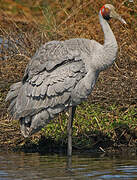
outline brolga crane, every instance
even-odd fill
[[[27,137],[37,132],[42,128],[52,119],[58,115],[58,114],[66,109],[70,108],[70,115],[68,125],[68,155],[71,156],[72,154],[72,125],[76,107],[79,104],[84,100],[88,98],[92,91],[100,72],[104,70],[113,64],[115,60],[117,55],[118,47],[117,42],[113,33],[108,23],[111,18],[119,19],[122,23],[126,24],[125,20],[116,12],[114,7],[110,4],[106,4],[99,10],[99,18],[102,29],[104,33],[104,44],[102,45],[97,42],[93,40],[79,38],[62,41],[52,41],[42,45],[32,58],[28,64],[25,71],[22,81],[14,84],[10,88],[10,90],[5,100],[10,101],[9,111],[12,116],[20,121],[21,132],[24,137]]]

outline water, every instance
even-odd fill
[[[10,57],[11,57],[16,54],[18,53],[18,48],[16,48],[21,46],[22,52],[24,52],[24,51],[23,47],[24,48],[17,38],[14,40],[7,39],[2,37],[0,37],[0,53],[1,57],[0,55],[0,60],[6,60]]]
[[[82,154],[77,155],[73,155],[72,158],[68,160],[66,156],[56,155],[41,155],[37,153],[16,153],[0,152],[0,180],[62,180],[66,179],[74,180],[72,179],[81,180],[87,180],[92,179],[96,180],[109,179],[137,179],[137,156],[129,157],[125,156],[119,157],[100,157],[103,155],[88,154],[86,155]]]

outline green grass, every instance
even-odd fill
[[[108,70],[101,74],[95,90],[92,94],[92,98],[96,103],[93,104],[92,100],[85,102],[78,106],[73,126],[73,146],[77,149],[87,149],[99,147],[106,148],[115,144],[134,145],[136,146],[137,133],[136,110],[135,104],[136,88],[136,49],[136,27],[137,3],[132,4],[127,1],[115,1],[107,1],[117,6],[119,11],[129,25],[127,27],[123,26],[118,22],[112,20],[110,23],[118,41],[119,47],[119,52],[116,64]],[[89,3],[88,0],[75,3],[72,1],[56,1],[46,0],[48,1],[39,0],[39,4],[35,1],[18,1],[3,1],[0,6],[3,11],[1,25],[0,29],[1,37],[10,37],[13,39],[20,33],[24,34],[22,42],[24,42],[25,52],[25,56],[21,56],[9,57],[9,59],[5,61],[0,61],[0,84],[4,82],[8,82],[10,83],[19,81],[22,77],[29,59],[24,57],[31,57],[40,45],[48,41],[69,39],[75,37],[79,37],[98,40],[97,41],[103,43],[103,36],[97,15],[100,8],[105,1],[101,1]],[[60,114],[55,120],[47,125],[41,132],[26,140],[20,135],[19,124],[16,120],[11,121],[6,111],[8,104],[5,103],[5,99],[9,86],[8,84],[0,87],[0,124],[1,122],[0,133],[1,136],[0,145],[6,144],[10,147],[17,147],[29,149],[31,147],[43,148],[42,145],[55,147],[54,145],[66,147],[67,141],[67,124],[68,114],[64,113]],[[20,5],[18,9],[16,5]]]
[[[114,141],[120,137],[121,135],[121,137],[125,135],[125,139],[127,135],[127,132],[129,129],[134,131],[137,126],[136,121],[136,112],[134,107],[127,108],[125,109],[121,109],[121,106],[111,105],[107,107],[102,107],[104,106],[95,104],[91,104],[88,102],[84,102],[84,103],[78,106],[77,109],[75,118],[73,126],[73,143],[74,147],[78,148],[88,148],[92,147],[97,139],[102,142],[105,138],[108,141]],[[62,144],[67,143],[67,122],[68,116],[64,113],[58,118],[53,122],[49,124],[44,128],[42,130],[42,135],[46,138],[53,139],[56,143],[60,142]]]

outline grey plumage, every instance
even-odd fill
[[[70,107],[78,105],[90,95],[100,72],[108,67],[113,64],[113,63],[116,58],[118,46],[114,35],[109,26],[100,11],[99,16],[101,25],[104,32],[105,40],[104,44],[102,45],[97,42],[93,40],[83,39],[73,39],[62,41],[52,41],[47,43],[40,47],[40,48],[32,58],[26,68],[23,78],[22,82],[17,83],[12,85],[6,99],[10,101],[10,105],[9,110],[14,117],[15,118],[20,120],[22,134],[26,137],[40,130],[47,123],[57,115],[64,110]],[[106,8],[109,8],[111,12],[111,16],[113,15],[114,7],[111,5],[106,5]]]

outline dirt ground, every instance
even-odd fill
[[[62,40],[77,37],[94,39],[102,43],[103,41],[103,34],[98,19],[97,13],[99,8],[105,1],[97,3],[92,2],[92,6],[88,1],[76,1],[75,6],[73,5],[72,1],[68,4],[66,0],[62,5],[58,2],[49,1],[50,7],[48,14],[50,13],[49,17],[47,17],[47,11],[42,10],[45,14],[44,16],[40,13],[38,13],[34,16],[25,9],[24,11],[29,13],[29,19],[25,13],[10,14],[9,11],[0,11],[0,37],[3,41],[8,40],[8,48],[6,48],[4,43],[1,44],[0,55],[0,146],[9,149],[22,144],[24,148],[26,145],[31,146],[30,141],[24,140],[20,133],[18,122],[13,122],[7,113],[8,104],[4,101],[10,85],[14,82],[20,81],[23,75],[26,66],[28,62],[40,45],[50,40]],[[119,50],[117,60],[112,67],[101,73],[94,90],[89,98],[89,101],[95,104],[99,104],[107,107],[113,104],[118,105],[119,109],[125,112],[130,108],[136,110],[137,94],[137,17],[136,19],[137,11],[137,3],[132,4],[128,3],[123,4],[123,1],[114,1],[114,5],[116,6],[127,22],[127,26],[122,25],[114,20],[113,19],[110,23],[119,45]],[[133,134],[131,130],[130,136],[133,140],[134,147],[136,147],[137,127],[134,130]],[[42,140],[42,137],[39,133],[35,138],[38,140],[39,136]],[[44,19],[46,15],[47,19]]]

